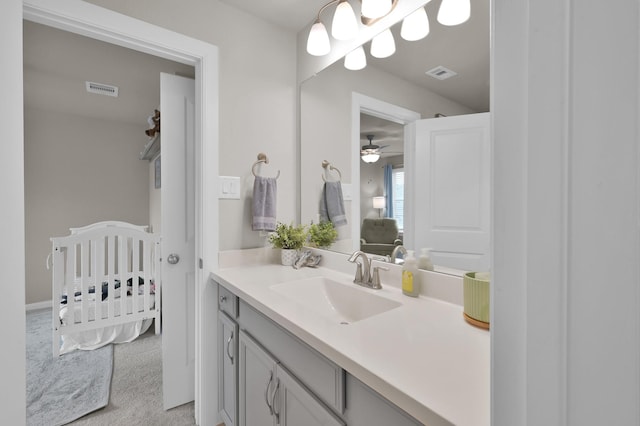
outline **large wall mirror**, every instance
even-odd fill
[[[358,71],[346,70],[341,59],[302,83],[300,93],[301,223],[319,222],[319,206],[324,180],[341,179],[348,223],[338,228],[338,239],[328,250],[349,253],[361,248],[360,239],[364,220],[390,216],[395,217],[400,236],[407,249],[419,250],[420,235],[415,235],[423,218],[412,215],[420,194],[396,191],[393,214],[374,206],[374,198],[385,195],[385,169],[391,183],[401,188],[403,177],[416,189],[422,186],[420,171],[428,167],[415,157],[415,141],[406,129],[414,129],[409,124],[420,118],[437,120],[438,116],[454,117],[489,112],[489,24],[489,0],[471,1],[471,19],[457,27],[444,27],[435,20],[440,1],[434,0],[425,5],[430,23],[430,34],[422,40],[409,42],[400,37],[400,22],[392,27],[396,45],[396,54],[383,60],[369,56],[369,42],[364,46],[367,53],[367,67]],[[380,157],[376,162],[366,163],[361,158],[361,148],[369,143],[380,146]],[[444,268],[470,269],[465,265],[448,259]],[[441,66],[456,74],[446,79],[437,79]],[[340,171],[321,167],[324,160]],[[435,69],[436,77],[425,74]]]

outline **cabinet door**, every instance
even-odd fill
[[[338,418],[292,376],[279,365],[277,369],[274,410],[274,415],[278,424],[282,426],[344,426],[344,423]]]
[[[276,361],[265,351],[248,335],[241,330],[239,337],[239,414],[238,418],[240,426],[262,426],[275,425],[275,417],[273,413],[273,403],[276,380]]]
[[[237,414],[237,401],[238,395],[237,391],[238,369],[238,324],[220,310],[218,313],[218,332],[219,340],[218,344],[219,352],[219,406],[220,414],[226,426],[236,426]]]

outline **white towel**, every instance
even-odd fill
[[[274,231],[276,228],[276,211],[277,189],[276,178],[257,176],[254,181],[252,207],[252,229],[255,231]]]
[[[342,190],[340,181],[333,181],[324,183],[323,195],[320,204],[320,218],[321,222],[331,221],[335,227],[348,224],[345,212]]]

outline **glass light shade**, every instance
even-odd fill
[[[351,70],[360,70],[366,67],[366,55],[364,50],[362,46],[360,46],[354,50],[350,52],[345,56],[344,63],[344,68]]]
[[[377,161],[379,159],[380,155],[381,154],[370,153],[365,154],[361,155],[361,158],[364,162],[369,163],[373,163]]]
[[[442,0],[437,17],[438,22],[447,26],[452,26],[460,24],[468,20],[470,16],[470,0]]]
[[[320,21],[316,21],[311,28],[308,38],[307,43],[307,52],[312,55],[317,56],[322,56],[328,54],[330,51],[330,42],[328,34],[326,29],[324,25]]]
[[[358,25],[354,11],[350,4],[347,0],[341,0],[337,7],[333,17],[331,34],[336,40],[349,40],[355,38],[358,32]]]
[[[385,198],[384,196],[375,196],[377,197],[373,197],[373,208],[375,208],[380,209],[385,208],[386,203]]]
[[[384,16],[390,12],[392,8],[392,0],[362,0],[361,10],[361,14],[366,18],[375,19]]]
[[[404,40],[411,41],[417,41],[427,36],[430,30],[428,17],[425,8],[421,7],[406,17],[404,19],[401,28],[401,36]]]
[[[390,56],[394,53],[396,49],[394,40],[393,35],[390,29],[386,29],[386,30],[374,37],[371,42],[371,46],[370,51],[371,55],[377,58],[385,58]]]

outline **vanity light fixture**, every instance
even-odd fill
[[[358,32],[358,25],[355,14],[351,5],[347,0],[340,0],[335,11],[332,23],[332,36],[338,40],[349,40],[355,38]]]
[[[392,0],[361,0],[361,12],[364,17],[372,19],[376,19],[384,16],[388,14],[392,9]]]
[[[405,40],[410,41],[416,41],[424,38],[428,35],[430,30],[428,17],[424,7],[421,7],[403,19],[400,36]]]
[[[378,58],[385,58],[391,56],[396,51],[395,42],[391,30],[388,28],[382,32],[374,37],[371,42],[370,52],[373,57]]]
[[[447,26],[454,26],[466,22],[470,16],[470,0],[442,0],[437,17],[438,22]]]
[[[360,70],[366,67],[366,55],[364,50],[362,46],[359,47],[350,52],[345,56],[344,63],[344,67],[349,70],[353,70],[355,71]]]

